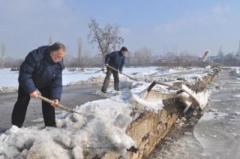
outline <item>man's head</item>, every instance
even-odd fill
[[[123,56],[126,56],[128,52],[128,49],[125,47],[123,47],[119,50],[122,52]]]
[[[52,58],[53,62],[57,63],[63,60],[63,59],[65,55],[65,49],[66,51],[65,45],[59,42],[57,42],[49,46],[49,50],[51,58]]]

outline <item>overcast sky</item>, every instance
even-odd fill
[[[221,45],[224,52],[229,52],[237,50],[240,37],[240,0],[120,0],[122,1],[112,0],[0,0],[0,42],[5,43],[8,56],[21,57],[25,56],[29,51],[41,45],[47,44],[50,35],[54,41],[64,42],[67,46],[70,53],[75,55],[76,51],[77,38],[81,37],[83,41],[84,49],[95,54],[97,50],[89,44],[87,36],[88,34],[88,25],[90,18],[94,18],[103,25],[109,23],[116,24],[120,26],[122,34],[125,40],[125,44],[130,50],[134,50],[144,47],[149,47],[155,54],[171,51],[179,52],[184,51],[194,54],[201,54],[204,50],[209,49],[215,54]]]

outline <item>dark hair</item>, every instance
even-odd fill
[[[65,45],[59,42],[55,42],[55,43],[49,46],[49,50],[50,52],[57,51],[60,49],[64,49],[65,50],[66,49]]]
[[[125,47],[123,47],[119,50],[122,51],[120,52],[127,51],[129,50]]]

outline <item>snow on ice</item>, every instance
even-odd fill
[[[227,113],[219,112],[206,112],[202,117],[200,120],[202,121],[217,120],[221,119],[229,115]]]

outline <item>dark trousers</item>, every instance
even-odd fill
[[[119,91],[119,77],[118,72],[110,68],[107,68],[107,71],[106,76],[104,80],[103,85],[101,90],[103,91],[101,92],[106,92],[109,85],[111,74],[113,74],[114,80],[114,89],[117,91]]]
[[[12,124],[17,126],[21,128],[25,119],[27,109],[30,99],[30,95],[24,91],[21,87],[19,87],[18,92],[18,97],[17,101],[14,106],[14,108],[12,114]],[[50,126],[54,127],[56,126],[55,117],[55,108],[53,107],[49,104],[45,102],[42,102],[42,111],[44,119],[45,126]],[[45,88],[39,90],[44,97],[50,98],[50,90],[49,88]]]

